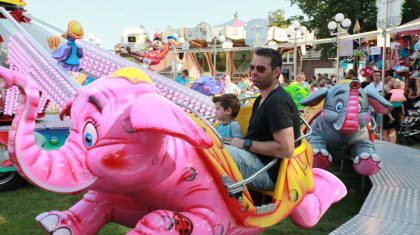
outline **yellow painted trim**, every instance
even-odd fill
[[[124,78],[126,79],[133,84],[142,83],[153,84],[153,82],[151,79],[144,71],[134,67],[126,67],[117,70],[111,74],[110,78]]]
[[[18,6],[26,6],[26,2],[22,0],[0,0],[0,2],[7,3]]]
[[[286,174],[287,168],[289,161],[288,159],[282,159],[282,161],[279,170],[278,176],[276,181],[276,185],[273,194],[273,199],[281,201],[284,190],[285,183],[286,179]]]

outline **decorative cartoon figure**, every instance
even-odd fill
[[[78,72],[82,70],[80,66],[80,60],[83,56],[83,49],[76,44],[76,39],[82,39],[84,35],[84,31],[82,26],[77,20],[73,20],[68,23],[67,33],[66,31],[62,36],[63,38],[67,39],[67,43],[59,47],[60,41],[59,37],[49,37],[48,40],[49,47],[53,50],[52,57],[57,60],[62,67],[69,71]]]
[[[172,36],[168,36],[167,39],[168,39],[168,43],[164,45],[162,42],[162,37],[161,33],[155,33],[154,36],[151,49],[144,53],[145,52],[136,52],[132,51],[128,46],[126,49],[126,53],[121,50],[117,51],[117,53],[124,57],[129,57],[133,58],[142,63],[146,68],[151,69],[152,69],[153,71],[152,66],[159,64],[161,60],[163,60],[168,53],[171,45],[177,45],[176,38]]]
[[[313,132],[308,138],[313,148],[314,154],[314,167],[323,168],[325,169],[331,166],[333,156],[336,159],[353,159],[353,167],[358,174],[366,176],[376,174],[380,169],[380,158],[375,152],[375,147],[369,137],[368,126],[371,120],[369,109],[369,105],[373,107],[376,112],[383,114],[388,113],[392,108],[392,104],[378,94],[364,91],[358,81],[353,81],[348,84],[337,85],[331,88],[326,88],[319,90],[305,98],[300,103],[304,106],[315,106],[314,110],[309,109],[305,110],[305,114],[313,116],[304,119],[310,121]]]
[[[285,89],[285,90],[292,98],[294,102],[297,106],[299,110],[303,110],[304,108],[305,107],[301,105],[300,102],[302,100],[310,94],[310,91],[304,86],[297,82],[291,82]]]

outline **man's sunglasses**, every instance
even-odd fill
[[[258,65],[259,66],[251,65],[250,64],[249,68],[251,72],[255,69],[260,73],[264,73],[265,71],[269,69],[270,68],[268,68],[264,66]]]

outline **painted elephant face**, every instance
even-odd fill
[[[14,122],[15,130],[11,133],[12,139],[9,150],[11,159],[16,165],[20,173],[31,182],[47,190],[62,193],[73,193],[82,191],[88,188],[104,191],[117,192],[128,192],[143,187],[150,187],[156,185],[175,169],[174,162],[171,155],[176,154],[173,150],[174,144],[168,140],[174,137],[187,141],[190,147],[207,148],[212,146],[213,142],[203,130],[188,117],[188,115],[174,104],[159,94],[146,73],[135,68],[124,68],[116,71],[108,77],[99,79],[87,86],[79,89],[75,98],[65,106],[60,116],[71,115],[70,134],[66,142],[60,149],[52,151],[42,150],[35,142],[33,134],[38,107],[39,94],[35,85],[23,75],[7,69],[0,67],[0,76],[4,78],[8,87],[15,85],[23,87],[26,95],[25,104],[21,104],[20,109],[22,113]]]
[[[336,86],[330,89],[326,97],[322,117],[325,122],[333,124],[335,130],[341,130],[346,129],[350,132],[357,132],[361,128],[366,126],[370,122],[369,105],[368,101],[367,96],[362,89],[356,88],[352,88],[348,85],[339,85],[341,86]]]
[[[139,94],[146,94],[150,93],[155,94],[156,90],[151,86],[147,84],[140,84],[132,85],[129,81],[122,79],[103,79],[103,81],[97,82],[88,87],[81,88],[71,106],[71,130],[69,139],[79,145],[84,151],[86,155],[86,163],[88,168],[92,174],[116,183],[126,184],[126,186],[132,186],[136,178],[140,177],[144,172],[152,159],[150,156],[158,155],[159,151],[163,151],[162,147],[164,135],[157,133],[151,133],[135,132],[133,129],[130,116],[132,106]]]
[[[132,188],[141,187],[139,179],[153,182],[157,179],[150,171],[166,158],[166,171],[172,171],[175,166],[167,151],[167,145],[164,138],[168,134],[183,138],[190,142],[194,146],[209,146],[211,142],[204,132],[191,121],[185,113],[165,98],[158,94],[154,86],[148,83],[132,84],[127,78],[111,78],[96,82],[90,86],[81,88],[72,104],[71,116],[76,118],[72,119],[70,139],[80,144],[85,149],[87,165],[91,172],[108,183],[101,188],[107,187],[111,189],[116,186],[124,188]],[[160,172],[157,167],[154,172]]]
[[[383,113],[389,112],[392,105],[382,97],[377,94],[371,94],[367,93],[362,89],[360,87],[360,82],[354,81],[349,84],[337,85],[329,89],[325,88],[318,91],[301,101],[301,104],[305,106],[313,106],[317,104],[325,98],[324,107],[321,116],[323,121],[333,126],[335,130],[344,132],[346,134],[359,131],[359,129],[366,126],[370,122],[369,105],[370,105],[374,108],[376,112]]]

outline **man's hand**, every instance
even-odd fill
[[[233,138],[230,143],[230,145],[240,149],[243,149],[244,139],[234,138]]]

